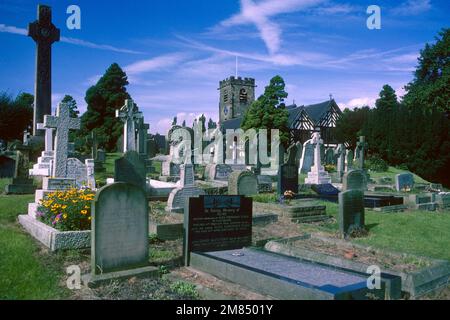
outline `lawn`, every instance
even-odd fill
[[[351,240],[354,242],[394,251],[403,252],[440,259],[450,260],[450,211],[440,212],[418,211],[408,211],[396,213],[380,213],[366,209],[366,226],[369,230],[368,237]],[[302,231],[312,232],[317,231],[332,233],[336,233],[338,230],[337,216],[338,212],[338,204],[324,201],[320,202],[327,206],[327,214],[331,215],[335,218],[331,222],[318,225],[301,225]]]
[[[56,261],[63,256],[59,255],[51,256],[40,253],[40,247],[35,243],[33,239],[21,230],[16,219],[17,215],[26,213],[27,209],[27,204],[34,199],[34,195],[18,196],[9,195],[11,196],[0,195],[0,299],[57,299],[67,297],[68,292],[58,285],[62,276],[65,276],[61,263]]]

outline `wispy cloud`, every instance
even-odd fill
[[[401,15],[417,15],[425,12],[431,9],[432,5],[430,0],[407,0],[399,5],[399,6],[392,9],[390,13]]]
[[[169,54],[163,55],[148,59],[140,60],[126,66],[124,69],[127,74],[132,76],[137,75],[148,72],[159,70],[170,67],[176,66],[186,58],[186,54],[180,53],[173,53]]]
[[[264,42],[270,54],[276,54],[280,48],[282,29],[278,24],[270,20],[271,17],[285,13],[295,12],[323,2],[323,0],[285,0],[281,1],[277,0],[266,0],[258,2],[251,0],[241,0],[241,9],[239,13],[219,23],[223,27],[231,27],[235,26],[253,24],[258,30],[261,38]]]
[[[142,52],[121,48],[115,47],[110,45],[100,44],[95,43],[79,39],[67,37],[62,36],[60,40],[62,42],[76,45],[96,49],[105,50],[122,53],[135,54],[142,54]],[[26,28],[20,28],[13,26],[8,26],[4,24],[0,24],[0,32],[15,34],[27,36],[28,32]]]

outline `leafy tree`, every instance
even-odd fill
[[[33,113],[32,104],[34,100],[33,95],[26,93],[19,94],[15,99],[10,95],[5,92],[0,92],[0,139],[7,141],[11,141],[17,139],[22,140],[24,131],[32,128],[33,118]]]
[[[70,117],[75,118],[76,118],[79,116],[79,112],[77,107],[77,103],[75,99],[71,96],[69,95],[65,95],[62,101],[62,103],[64,103],[68,104],[70,112]]]
[[[419,64],[414,74],[414,78],[412,82],[408,84],[405,88],[407,92],[404,98],[405,104],[410,107],[414,107],[431,109],[435,108],[440,111],[445,112],[450,116],[450,28],[446,28],[441,31],[436,38],[436,43],[432,44],[426,44],[425,48],[420,53],[418,60]]]
[[[370,112],[370,108],[367,106],[360,108],[356,108],[353,110],[345,109],[336,124],[336,136],[339,141],[347,142],[353,150],[356,146],[358,136],[364,135],[364,127],[368,120]]]
[[[82,127],[81,134],[85,137],[95,128],[100,146],[108,151],[115,151],[117,146],[117,142],[122,132],[123,126],[120,120],[115,117],[116,110],[121,108],[124,104],[125,100],[131,98],[126,89],[127,84],[128,86],[127,76],[117,63],[113,63],[106,71],[104,75],[99,80],[96,85],[92,86],[87,90],[85,99],[87,103],[87,110],[82,117]]]
[[[281,142],[285,147],[289,144],[288,112],[283,101],[287,98],[288,94],[285,90],[285,82],[281,76],[275,76],[270,81],[269,85],[265,87],[264,93],[255,101],[252,104],[245,113],[241,127],[245,130],[252,129],[267,129],[269,134],[271,129],[279,129]]]

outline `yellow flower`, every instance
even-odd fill
[[[66,209],[67,207],[67,205],[62,205],[62,209]]]
[[[88,218],[89,221],[92,219],[90,215]]]
[[[87,210],[81,210],[81,214],[84,215],[88,214],[87,213]]]
[[[66,219],[67,219],[67,214],[63,214],[63,218]]]

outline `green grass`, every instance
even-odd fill
[[[11,179],[9,178],[0,178],[0,194],[4,194],[6,185],[9,185],[7,184],[11,183]]]
[[[109,178],[113,178],[114,176],[114,166],[115,160],[121,157],[123,153],[107,153],[106,156],[106,160],[103,166],[106,170],[102,172],[96,172],[95,174],[95,178],[99,186],[102,186],[106,184],[106,179]]]
[[[57,299],[67,297],[68,293],[64,288],[58,285],[61,277],[65,275],[61,265],[55,262],[56,256],[52,259],[39,254],[40,249],[33,239],[21,230],[16,221],[17,215],[26,213],[27,209],[27,204],[33,200],[34,195],[18,196],[9,195],[11,196],[0,195],[0,299]]]
[[[370,230],[368,237],[355,239],[351,240],[357,243],[368,245],[387,250],[407,253],[439,259],[450,260],[450,212],[408,211],[396,213],[380,213],[366,209],[365,220],[366,228]],[[334,233],[338,231],[338,224],[336,219],[332,222],[319,225],[302,225],[302,230],[309,232],[319,231],[323,232]],[[319,202],[327,206],[327,214],[337,218],[338,210],[338,204],[324,201]]]

